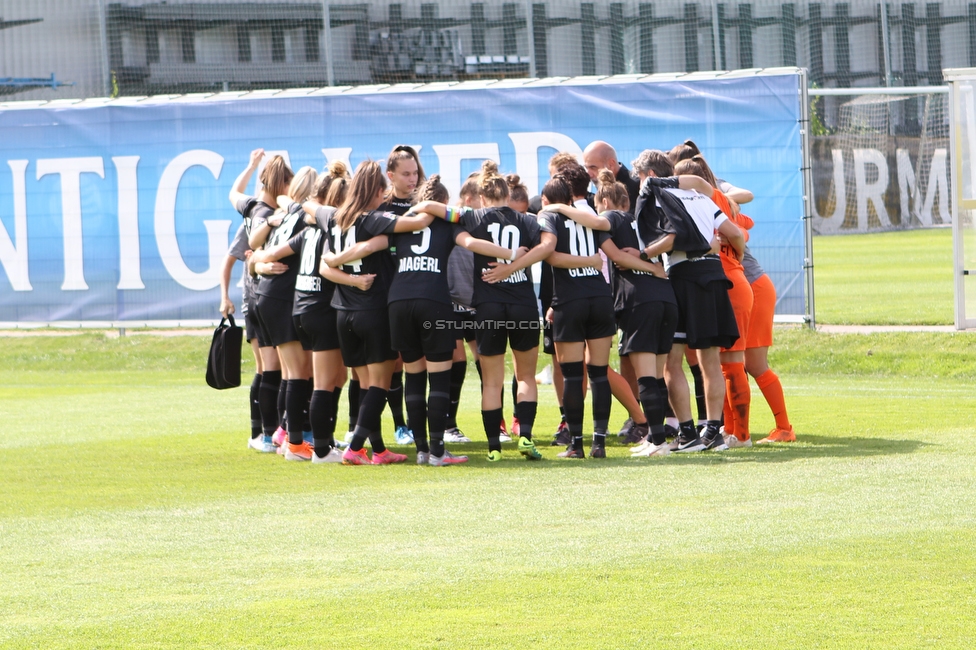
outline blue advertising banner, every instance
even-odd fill
[[[546,161],[557,151],[580,153],[590,141],[605,140],[616,148],[619,160],[627,165],[644,148],[668,149],[689,137],[699,145],[717,174],[734,185],[752,190],[757,198],[742,210],[756,221],[749,246],[775,282],[779,295],[777,314],[802,315],[804,237],[799,75],[786,74],[676,81],[540,82],[471,89],[368,90],[285,93],[272,97],[150,99],[140,102],[122,99],[93,105],[22,107],[0,112],[0,323],[79,321],[131,322],[213,320],[218,312],[218,271],[240,219],[226,197],[236,176],[247,164],[249,152],[257,147],[285,155],[294,169],[306,164],[320,169],[336,157],[354,165],[367,158],[383,161],[395,144],[416,145],[427,173],[439,172],[455,198],[462,179],[488,157],[497,160],[503,172],[518,172],[533,194],[547,179]]]

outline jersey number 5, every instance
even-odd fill
[[[421,243],[410,247],[412,251],[415,255],[422,255],[429,250],[431,233],[429,227],[426,227],[416,233],[422,236]]]

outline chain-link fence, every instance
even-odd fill
[[[639,1],[461,2],[339,2],[278,0],[265,2],[114,0],[0,0],[0,91],[23,100],[361,84],[497,78],[657,73],[786,66],[807,67],[813,87],[940,85],[943,67],[976,66],[976,4],[961,0],[934,2],[883,2],[864,0],[845,2],[727,2]]]

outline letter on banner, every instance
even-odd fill
[[[175,281],[188,289],[202,291],[218,286],[220,269],[228,246],[228,234],[231,220],[206,220],[202,222],[207,230],[209,254],[209,269],[198,274],[187,267],[180,252],[175,229],[175,213],[177,194],[180,181],[188,169],[198,165],[206,168],[218,179],[224,160],[218,153],[205,150],[192,150],[179,155],[168,164],[161,177],[156,199],[154,221],[155,235],[160,256],[167,271]]]
[[[461,161],[466,160],[481,160],[490,159],[496,162],[500,162],[499,149],[497,143],[475,143],[471,144],[443,145],[434,145],[433,147],[438,157],[440,174],[442,178],[442,182],[448,190],[452,196],[459,196],[461,185]]]
[[[0,262],[14,291],[31,291],[32,287],[29,280],[25,173],[28,165],[28,160],[9,160],[8,165],[11,170],[13,181],[14,221],[14,240],[12,241],[4,225],[0,221]]]
[[[76,290],[85,290],[89,288],[84,278],[81,201],[80,194],[80,174],[85,173],[95,173],[104,179],[104,166],[102,157],[88,157],[84,158],[41,159],[37,160],[37,181],[47,174],[59,174],[61,178],[61,187],[64,252],[64,280],[61,289],[65,291]]]
[[[118,183],[118,216],[120,256],[120,275],[117,290],[133,289],[144,289],[145,285],[141,279],[141,266],[138,211],[138,189],[137,168],[140,157],[136,156],[112,157],[117,171]]]
[[[515,151],[517,172],[531,195],[539,192],[538,150],[543,147],[549,147],[559,151],[572,153],[581,159],[582,155],[582,150],[572,138],[557,132],[526,132],[508,134],[513,143]]]
[[[903,226],[907,225],[913,213],[918,218],[918,206],[919,202],[918,195],[917,180],[908,151],[899,147],[896,151],[896,169],[900,200],[901,222]],[[914,210],[911,209],[909,198],[914,206]]]
[[[833,182],[835,198],[835,204],[833,214],[828,216],[821,216],[822,222],[818,224],[818,230],[822,233],[839,231],[845,219],[847,203],[843,151],[839,149],[832,149],[833,173]],[[812,201],[815,214],[816,212],[816,202]]]
[[[947,154],[946,148],[936,148],[933,153],[926,192],[920,214],[920,221],[927,226],[932,225],[934,202],[937,195],[939,202],[939,216],[942,223],[946,224],[952,222],[949,213]]]
[[[892,226],[884,204],[884,195],[889,183],[889,173],[886,159],[880,150],[873,149],[855,149],[853,153],[854,159],[854,170],[857,201],[857,230],[862,231],[868,230],[868,202],[872,203],[878,216],[882,229]],[[878,179],[873,183],[868,184],[866,168],[869,164],[874,165],[878,171]]]

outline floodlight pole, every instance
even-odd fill
[[[528,0],[524,3],[526,14],[526,26],[528,39],[529,59],[529,78],[537,78],[535,48],[535,42],[534,25],[532,0]]]
[[[719,23],[718,0],[714,0],[712,4],[712,18],[713,40],[715,70],[724,70],[724,63],[722,55],[721,33]]]

